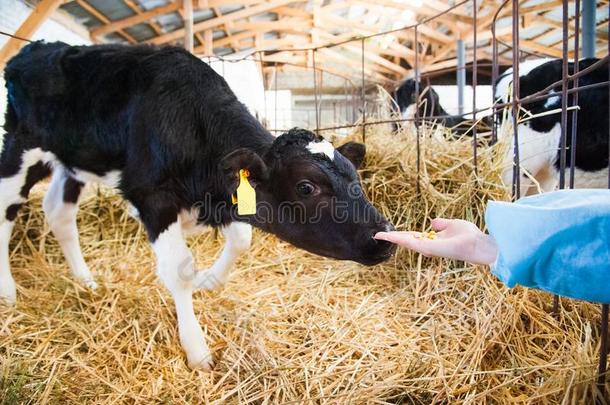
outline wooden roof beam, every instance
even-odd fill
[[[232,22],[238,19],[245,18],[266,12],[268,12],[274,8],[284,6],[295,1],[293,0],[272,0],[247,8],[226,14],[220,17],[213,18],[194,24],[194,32],[202,31],[222,25],[228,22]],[[184,34],[184,27],[152,39],[145,42],[155,44],[162,44],[181,38]]]
[[[109,21],[104,25],[91,30],[91,36],[93,38],[123,29],[137,24],[142,23],[162,15],[170,13],[179,10],[181,7],[180,1],[174,1],[164,6],[158,7],[142,13],[116,21]]]
[[[76,0],[78,5],[94,16],[98,20],[105,24],[109,24],[111,21],[104,15],[84,0]],[[120,29],[115,31],[119,34],[129,42],[133,44],[137,42],[133,37],[123,30]],[[95,42],[95,38],[93,35],[92,38]]]

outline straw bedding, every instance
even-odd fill
[[[501,404],[524,403],[592,403],[598,344],[599,309],[593,305],[564,299],[558,317],[550,314],[551,297],[545,293],[519,288],[507,291],[486,269],[438,259],[429,259],[402,250],[388,263],[370,268],[314,256],[257,231],[250,252],[241,259],[227,286],[220,291],[195,293],[195,308],[217,362],[212,374],[187,369],[177,335],[173,302],[154,274],[153,257],[142,228],[126,212],[124,203],[109,190],[90,188],[78,217],[84,256],[99,281],[100,289],[92,293],[72,281],[57,244],[44,222],[40,207],[43,185],[34,190],[27,208],[22,211],[11,242],[13,273],[19,286],[17,308],[0,307],[0,403],[25,403],[219,403],[293,404],[308,403],[393,403],[416,404],[443,403]],[[473,175],[471,139],[448,142],[440,131],[423,130],[420,187],[417,194],[415,138],[411,129],[394,136],[382,128],[367,128],[368,156],[362,177],[371,200],[401,229],[427,229],[430,219],[440,215],[468,219],[480,224],[487,199],[507,199],[492,147],[479,147],[479,177]],[[199,268],[209,267],[222,247],[222,239],[212,230],[189,240]]]

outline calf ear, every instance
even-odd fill
[[[267,166],[261,157],[255,152],[249,149],[242,148],[234,151],[222,158],[219,164],[221,173],[223,174],[225,182],[231,194],[237,189],[239,178],[239,171],[246,168],[250,174],[249,179],[252,185],[255,186],[266,182],[268,178],[268,170]]]
[[[349,142],[337,148],[338,153],[339,152],[349,160],[354,165],[356,169],[360,168],[364,160],[366,152],[366,148],[364,144],[353,142]]]

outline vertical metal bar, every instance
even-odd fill
[[[571,116],[572,120],[571,125],[570,152],[570,173],[569,188],[573,190],[575,182],[575,166],[577,134],[578,110],[576,107],[572,112]],[[580,19],[580,0],[575,0],[575,14],[574,19],[575,23],[574,36],[574,60],[573,75],[577,74],[579,70],[579,34],[578,36]],[[578,106],[579,98],[579,92],[577,91],[572,94],[572,106]],[[575,76],[573,83],[573,88],[578,88],[579,84],[579,78]]]
[[[320,122],[319,118],[318,103],[318,88],[317,83],[316,60],[316,51],[318,51],[314,48],[312,52],[313,79],[314,81],[314,94],[315,110],[316,128],[315,132],[318,136],[319,134]]]
[[[598,390],[602,399],[600,402],[608,403],[605,383],[606,381],[607,362],[608,354],[608,340],[609,304],[603,304],[601,310],[601,334],[600,355],[598,371],[598,377],[597,384]],[[608,54],[610,54],[610,3],[608,6],[608,35],[607,48]],[[610,142],[609,142],[608,159],[608,187],[610,190]],[[608,63],[608,78],[610,81],[610,63]],[[608,118],[610,122],[610,105],[609,110]],[[609,97],[610,95],[610,86],[608,86]],[[609,135],[609,141],[610,141],[610,133]]]
[[[278,122],[277,118],[278,112],[278,64],[279,63],[275,62],[275,69],[274,94],[275,92],[274,97],[275,97],[274,102],[274,129],[276,130],[276,134],[277,134],[278,126]]]
[[[477,72],[477,4],[477,0],[472,0],[473,8],[473,52],[472,75],[472,93],[473,101],[472,105],[473,125],[472,131],[473,139],[473,162],[475,175],[478,176],[477,147],[477,114],[476,110],[477,106],[476,99],[476,94],[478,81]]]
[[[363,143],[366,144],[366,99],[365,76],[365,70],[364,72],[365,64],[365,42],[363,37],[361,40],[361,65],[362,87],[362,115],[363,119],[362,126],[362,135]]]
[[[561,127],[560,150],[560,161],[559,188],[564,190],[565,186],[566,157],[567,127],[568,86],[568,77],[569,73],[568,68],[569,46],[569,19],[568,0],[563,0],[562,5],[562,46],[563,50],[562,55],[562,82]],[[558,314],[560,300],[558,295],[554,295],[553,302],[552,313],[556,315]]]
[[[261,51],[257,51],[259,58],[259,60],[261,71],[263,86],[263,90],[264,112],[264,116],[261,120],[265,127],[269,126],[268,125],[267,103],[266,92],[265,80],[264,65],[262,53]],[[224,75],[224,58],[222,61],[223,77]]]
[[[417,175],[416,192],[419,193],[420,191],[421,156],[420,129],[420,114],[419,109],[420,100],[419,87],[420,79],[419,64],[419,60],[418,25],[415,25],[414,32],[414,38],[415,58],[414,62],[415,78],[415,96],[416,94],[415,114],[416,142],[417,154],[416,158],[417,170]]]
[[[464,97],[466,77],[465,60],[465,47],[463,39],[457,39],[457,74],[458,98],[458,114],[460,115],[464,114]]]
[[[596,0],[583,0],[582,21],[582,34],[583,58],[591,58],[595,57],[595,48],[596,40],[595,36],[596,30]]]
[[[565,188],[566,151],[567,131],[567,124],[568,84],[568,57],[569,47],[568,32],[569,28],[568,25],[569,21],[568,0],[563,0],[562,5],[562,34],[563,40],[562,45],[563,49],[562,60],[562,87],[561,120],[560,156],[559,188],[561,189]]]
[[[519,4],[518,0],[512,0],[512,32],[513,36],[512,41],[513,52],[512,56],[513,68],[513,79],[512,86],[513,90],[512,101],[512,115],[514,140],[513,181],[513,196],[516,200],[520,198],[520,168],[519,149],[518,126],[520,103],[519,96],[520,93],[519,78]]]
[[[491,27],[492,34],[492,38],[491,42],[492,46],[492,111],[492,142],[494,145],[497,141],[498,135],[497,136],[498,116],[497,118],[498,111],[495,98],[497,90],[497,83],[499,74],[498,59],[498,46],[496,34],[496,21],[494,20]]]
[[[343,79],[343,92],[345,96],[344,106],[345,108],[345,123],[347,124],[349,121],[349,116],[348,114],[349,112],[347,107],[349,106],[349,98],[347,95],[347,79]]]

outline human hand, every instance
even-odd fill
[[[432,229],[437,232],[435,239],[422,238],[422,233],[411,231],[402,232],[398,231],[377,233],[374,237],[375,239],[387,241],[418,252],[428,257],[437,256],[454,259],[476,264],[490,264],[495,261],[498,253],[496,244],[492,238],[481,231],[472,223],[464,220],[436,218],[432,222]]]

